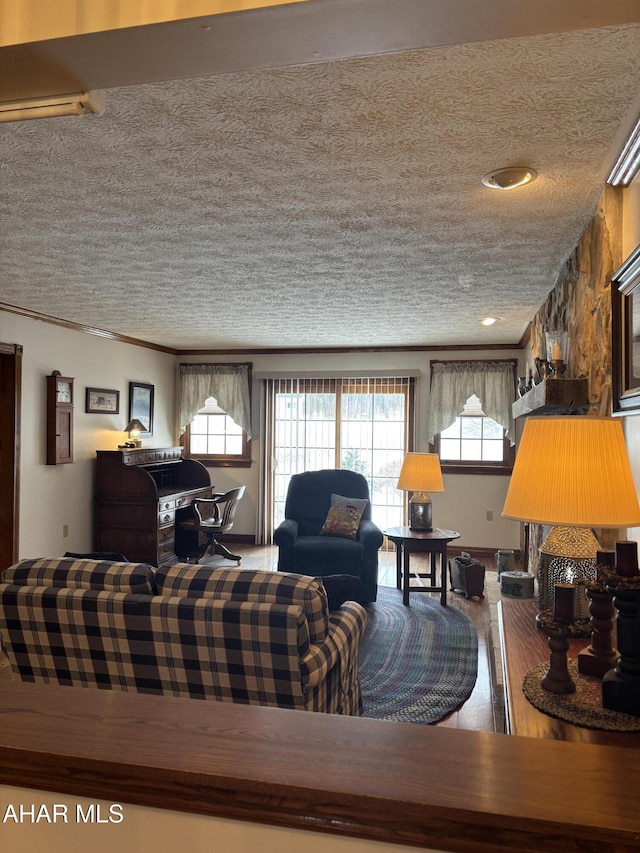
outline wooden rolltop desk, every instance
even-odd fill
[[[186,514],[193,498],[211,498],[212,488],[208,471],[199,461],[183,458],[181,447],[164,448],[143,448],[106,451],[97,451],[95,510],[95,551],[121,552],[131,562],[145,562],[156,566],[175,560],[175,521]]]

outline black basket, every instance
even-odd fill
[[[467,599],[475,597],[480,598],[484,597],[484,588],[485,566],[473,560],[468,553],[463,552],[459,557],[449,559],[449,570],[451,590],[463,593]]]

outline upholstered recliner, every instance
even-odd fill
[[[285,505],[285,519],[274,532],[274,540],[279,549],[278,571],[322,577],[338,574],[354,575],[360,578],[361,584],[358,600],[362,603],[374,602],[377,596],[378,551],[383,541],[383,534],[371,519],[371,507],[367,482],[363,475],[347,470],[328,469],[297,474],[291,477]],[[356,499],[367,499],[355,538],[320,534],[328,514],[333,494]]]

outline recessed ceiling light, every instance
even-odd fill
[[[482,324],[486,326],[490,326],[494,324],[498,321],[497,318],[491,317],[486,317],[481,320]]]
[[[484,176],[481,182],[488,187],[503,190],[509,190],[530,183],[536,179],[537,175],[536,171],[528,167],[509,167],[496,170]]]

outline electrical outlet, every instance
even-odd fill
[[[63,538],[67,538],[69,534],[69,526],[68,524],[64,524],[62,528],[62,534]]]
[[[486,521],[491,522],[489,521],[493,521],[493,511],[491,510],[487,510],[486,513]]]

